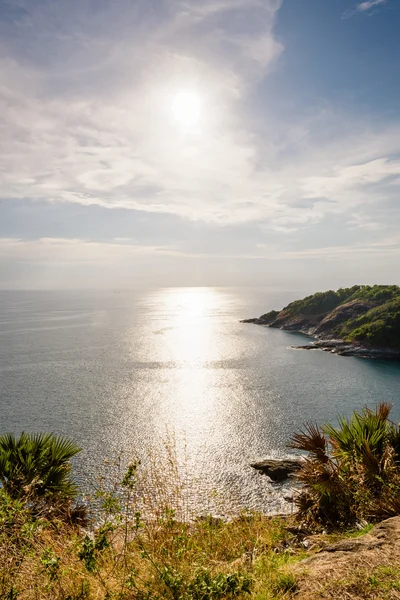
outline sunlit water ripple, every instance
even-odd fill
[[[286,453],[290,436],[305,421],[334,421],[337,416],[384,399],[394,403],[393,418],[400,419],[400,364],[340,357],[322,352],[295,351],[290,346],[305,339],[301,335],[239,323],[239,319],[260,314],[271,308],[278,308],[296,297],[296,293],[276,294],[263,290],[200,288],[173,288],[139,292],[0,292],[0,384],[1,431],[52,431],[67,435],[80,444],[84,450],[74,464],[79,480],[84,487],[95,476],[103,459],[120,450],[140,456],[166,438],[174,438],[178,457],[185,460],[194,505],[208,511],[214,490],[227,505],[272,511],[281,510],[285,505],[280,494],[261,476],[249,467],[250,461],[262,455],[281,456]]]

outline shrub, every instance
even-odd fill
[[[20,436],[16,437],[10,433],[0,436],[0,481],[3,489],[10,498],[22,500],[32,508],[49,505],[68,505],[77,496],[77,488],[73,482],[70,469],[70,459],[81,450],[73,442],[65,438],[51,434],[28,434],[23,432]]]
[[[304,430],[294,435],[290,447],[308,452],[308,456],[298,472],[297,477],[304,487],[297,500],[298,518],[307,522],[318,523],[334,527],[353,524],[358,521],[372,520],[395,515],[400,513],[400,502],[398,498],[400,490],[400,429],[389,420],[390,406],[386,403],[382,403],[373,411],[367,408],[360,413],[355,412],[350,419],[340,418],[338,428],[326,424],[321,430],[317,425],[307,424]]]

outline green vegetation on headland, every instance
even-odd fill
[[[179,466],[173,464],[170,452],[143,467],[135,461],[121,469],[121,459],[107,463],[113,477],[99,477],[97,488],[85,506],[76,506],[78,491],[73,485],[67,456],[75,454],[76,446],[52,435],[15,437],[8,435],[0,437],[0,476],[3,486],[0,490],[0,598],[7,600],[213,600],[250,598],[256,600],[331,598],[340,599],[381,599],[398,598],[400,589],[400,519],[400,471],[400,428],[389,420],[390,407],[383,403],[375,411],[365,410],[339,422],[339,427],[307,425],[304,430],[293,436],[292,447],[307,453],[297,474],[302,486],[296,500],[298,510],[291,516],[272,517],[245,512],[225,521],[211,516],[187,519],[188,498],[182,497]],[[394,516],[373,528],[373,523]],[[46,463],[52,476],[45,476]]]
[[[325,340],[335,340],[345,343],[344,347],[330,342],[326,347],[330,349],[337,348],[348,354],[358,346],[363,346],[365,350],[376,349],[390,356],[400,355],[400,287],[395,285],[386,286],[382,285],[373,286],[354,286],[350,288],[342,288],[336,291],[320,292],[300,300],[292,302],[280,311],[271,311],[255,319],[248,319],[244,321],[288,330],[299,331],[313,335],[322,340],[317,346],[323,347]]]

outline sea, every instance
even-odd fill
[[[174,288],[127,291],[0,291],[0,432],[52,432],[72,438],[83,450],[73,461],[75,477],[83,490],[89,489],[109,462],[134,459],[142,460],[157,448],[184,465],[185,477],[191,491],[190,503],[201,512],[212,510],[212,503],[222,502],[232,510],[261,510],[268,513],[290,510],[290,503],[285,500],[286,488],[271,484],[267,478],[254,470],[249,464],[262,457],[284,457],[291,453],[289,446],[292,435],[306,423],[337,422],[338,417],[385,400],[393,404],[392,419],[400,421],[400,363],[339,356],[321,351],[298,350],[292,347],[304,343],[305,335],[241,323],[240,319],[257,316],[272,309],[279,309],[300,295],[294,291],[282,292],[260,288]]]

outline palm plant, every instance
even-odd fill
[[[354,413],[350,419],[339,418],[339,426],[325,425],[321,430],[317,426],[308,424],[303,431],[294,435],[290,447],[309,453],[297,475],[298,480],[303,484],[303,490],[298,499],[299,517],[306,520],[328,524],[349,524],[361,518],[376,518],[382,515],[399,514],[400,504],[397,499],[400,489],[400,428],[389,420],[391,405],[382,402],[374,411],[366,408],[360,413]]]
[[[332,523],[337,521],[341,512],[338,500],[344,498],[342,484],[336,460],[331,454],[329,442],[324,432],[316,425],[308,423],[303,430],[292,436],[291,448],[308,452],[308,456],[295,476],[302,485],[302,491],[296,499],[298,511],[297,515],[299,519],[316,522],[322,521]]]
[[[79,447],[66,438],[52,434],[30,434],[23,432],[18,438],[10,433],[0,436],[0,482],[5,492],[13,498],[24,499],[28,498],[31,503],[43,502],[70,501],[77,496],[77,488],[71,477],[70,464],[70,459],[80,451]]]

